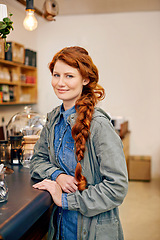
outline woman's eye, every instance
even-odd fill
[[[55,77],[60,77],[60,75],[55,73],[55,74],[52,75]]]
[[[69,75],[71,74],[67,75],[67,78],[73,78],[73,75]]]

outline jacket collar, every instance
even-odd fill
[[[49,129],[54,123],[57,118],[58,120],[58,118],[60,115],[60,107],[62,106],[59,106],[57,107],[51,111],[51,112],[47,114],[47,120],[46,124]]]
[[[47,120],[46,124],[48,127],[49,128],[54,124],[57,119],[57,122],[60,116],[60,111],[61,105],[59,106],[54,109],[49,113],[47,115]],[[108,118],[110,121],[111,119],[107,113],[105,111],[98,107],[95,107],[95,110],[93,114],[93,118],[97,117],[99,116]],[[72,128],[75,123],[76,119],[76,113],[72,113],[68,118],[68,122],[69,122]]]

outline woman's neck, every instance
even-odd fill
[[[63,102],[63,107],[65,111],[71,108],[76,104],[74,103],[72,104],[68,104]]]

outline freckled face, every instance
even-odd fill
[[[70,66],[60,60],[58,60],[55,64],[53,71],[52,81],[52,85],[55,93],[59,99],[63,100],[63,104],[65,109],[66,110],[74,106],[77,99],[81,96],[82,90],[84,85],[88,84],[89,81],[84,79],[83,79],[81,75],[77,69]]]

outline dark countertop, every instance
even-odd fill
[[[47,191],[38,190],[33,188],[32,185],[35,183],[30,177],[29,169],[21,166],[15,166],[11,168],[15,171],[11,175],[7,175],[5,178],[9,191],[8,201],[0,203],[0,237],[6,240],[14,240],[18,239],[31,227],[52,204],[52,199],[50,195]]]

